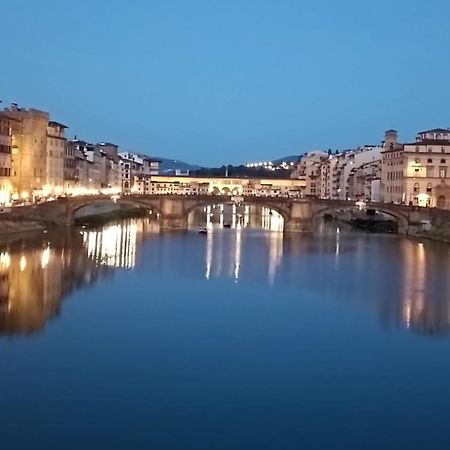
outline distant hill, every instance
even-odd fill
[[[280,164],[284,161],[285,162],[297,162],[300,156],[301,155],[290,155],[282,158],[279,158],[275,160],[272,160],[272,163],[276,165],[279,164]]]
[[[156,157],[161,161],[160,168],[160,173],[172,173],[176,170],[185,170],[196,171],[204,169],[209,169],[201,166],[188,163],[183,161],[168,158]],[[297,162],[300,155],[290,155],[271,161],[276,165],[281,164],[283,161],[288,162]],[[215,168],[210,168],[211,169]]]
[[[161,161],[160,166],[160,172],[164,173],[167,172],[173,172],[178,169],[179,170],[192,170],[190,171],[201,169],[201,166],[191,164],[178,160],[159,157],[157,158]]]

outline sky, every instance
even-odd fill
[[[1,2],[0,73],[0,99],[6,104],[12,102],[49,111],[52,119],[69,125],[68,134],[91,142],[108,141],[118,144],[123,151],[131,150],[211,166],[268,160],[316,149],[343,149],[380,142],[386,129],[398,129],[401,140],[410,141],[422,129],[450,126],[450,0],[200,0],[22,0]]]

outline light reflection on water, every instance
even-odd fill
[[[219,226],[233,217],[217,217],[206,235],[197,233],[196,226],[189,232],[160,233],[156,222],[132,220],[94,230],[64,230],[27,240],[19,240],[0,247],[0,395],[0,426],[2,449],[54,448],[77,449],[90,444],[96,448],[156,448],[160,449],[217,448],[273,449],[328,448],[441,449],[450,438],[446,419],[450,416],[448,340],[450,325],[450,247],[393,236],[364,235],[326,226],[314,235],[285,234],[261,228],[262,219],[247,217],[257,225],[255,229],[237,218],[230,229]]]
[[[316,236],[280,233],[276,216],[268,214],[253,220],[247,208],[240,218],[234,209],[231,216],[231,229],[219,228],[226,219],[222,208],[214,224],[207,209],[206,221],[209,232],[203,236],[197,235],[195,221],[189,224],[195,229],[189,233],[159,235],[158,224],[147,220],[130,220],[93,230],[69,231],[9,245],[0,251],[0,334],[30,333],[42,330],[48,320],[58,315],[63,299],[71,293],[113,275],[115,270],[145,267],[150,259],[149,277],[165,276],[202,278],[207,282],[218,280],[229,280],[247,285],[257,283],[282,289],[296,289],[300,292],[311,290],[336,301],[360,304],[376,311],[384,324],[402,324],[406,328],[427,335],[445,335],[450,327],[450,283],[447,276],[450,268],[448,247],[429,242],[424,243],[391,236],[372,236],[350,233],[331,227],[320,229]],[[252,228],[252,221],[257,224],[258,229]]]

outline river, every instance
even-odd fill
[[[189,232],[161,234],[155,221],[129,220],[96,230],[69,229],[4,243],[0,250],[0,445],[2,449],[241,449],[450,449],[450,246],[396,236],[353,233],[328,225],[313,235],[282,235],[277,216],[260,220],[236,221],[223,229],[223,222],[209,223],[207,235],[197,234],[195,220]]]

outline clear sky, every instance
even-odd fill
[[[195,0],[12,0],[1,2],[0,77],[0,100],[51,111],[52,119],[68,124],[70,135],[92,141],[113,141],[123,148],[208,165],[269,159],[319,148],[341,149],[379,142],[385,129],[396,128],[404,140],[413,139],[416,132],[429,127],[450,127],[450,0]]]

